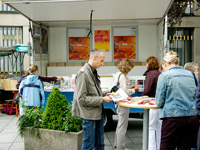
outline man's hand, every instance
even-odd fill
[[[112,101],[113,101],[109,96],[105,96],[104,98],[103,96],[103,102],[108,103]]]
[[[134,85],[136,86],[133,88],[135,88],[135,92],[139,92],[139,90],[138,85]]]
[[[57,77],[57,80],[61,80],[64,81],[64,78],[62,77]]]
[[[106,96],[108,96],[112,95],[112,93],[106,93]]]

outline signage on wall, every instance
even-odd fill
[[[126,58],[131,59],[136,59],[136,37],[134,36],[114,36],[114,59],[122,59]]]
[[[89,59],[90,51],[90,37],[69,37],[69,60],[87,60]]]
[[[95,49],[100,49],[104,51],[105,52],[110,52],[110,30],[95,30],[94,40],[95,42]]]

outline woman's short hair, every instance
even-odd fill
[[[184,65],[184,69],[188,70],[193,72],[199,69],[199,67],[198,63],[193,62],[189,62]]]
[[[147,58],[146,63],[148,64],[147,68],[148,70],[151,69],[157,69],[158,71],[159,67],[159,62],[157,58],[153,56],[151,56]]]
[[[178,57],[176,52],[172,51],[170,51],[166,53],[163,59],[163,62],[170,64],[177,64],[175,65],[179,64],[179,57]]]
[[[33,64],[29,67],[28,66],[27,72],[30,73],[28,74],[33,73],[38,70],[38,66],[34,64]]]
[[[119,71],[123,73],[127,73],[132,70],[132,69],[134,66],[133,61],[132,63],[129,59],[125,58],[126,59],[122,59],[118,65],[117,67]]]

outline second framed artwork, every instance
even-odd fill
[[[131,59],[136,59],[136,36],[114,36],[114,59],[122,59],[126,58]]]

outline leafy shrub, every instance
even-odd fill
[[[47,129],[60,130],[64,130],[63,123],[64,123],[64,119],[66,115],[67,111],[67,109],[69,106],[70,105],[68,101],[65,97],[64,95],[60,94],[60,92],[58,88],[53,88],[52,92],[51,93],[48,98],[47,102],[47,106],[43,114],[42,121],[42,127]]]
[[[77,132],[81,130],[82,130],[82,119],[79,117],[72,117],[71,114],[71,109],[68,109],[68,111],[66,115],[66,118],[64,124],[64,128],[66,133],[69,132]]]
[[[36,128],[37,128],[35,135],[37,137],[39,137],[39,128],[43,128],[57,130],[61,130],[66,132],[77,132],[81,130],[82,130],[82,122],[81,118],[77,117],[72,117],[71,112],[71,105],[65,97],[64,95],[60,94],[60,92],[58,88],[53,88],[52,91],[49,96],[47,102],[47,106],[43,113],[42,108],[41,106],[37,106],[34,108],[30,108],[32,109],[26,108],[25,110],[25,114],[21,116],[20,117],[18,121],[18,127],[20,135],[23,137],[23,131],[26,127],[30,127],[29,133],[31,134],[33,130],[31,129]]]
[[[68,132],[77,132],[81,130],[82,128],[82,120],[78,117],[72,117],[71,112],[71,106],[67,99],[66,99],[64,95],[60,94],[60,92],[58,88],[53,88],[53,89],[49,97],[48,96],[47,106],[43,114],[42,121],[42,128],[52,129],[57,130],[63,130],[67,133]]]
[[[42,108],[41,106],[37,106],[34,108],[27,108],[23,111],[25,111],[25,114],[20,116],[17,123],[18,127],[18,130],[21,137],[23,137],[24,136],[23,131],[26,127],[31,127],[29,131],[31,133],[32,133],[32,129],[35,128],[40,128],[41,126],[41,121],[43,110],[42,112]],[[37,137],[39,137],[39,131],[37,129],[38,133],[37,131],[35,135]]]

